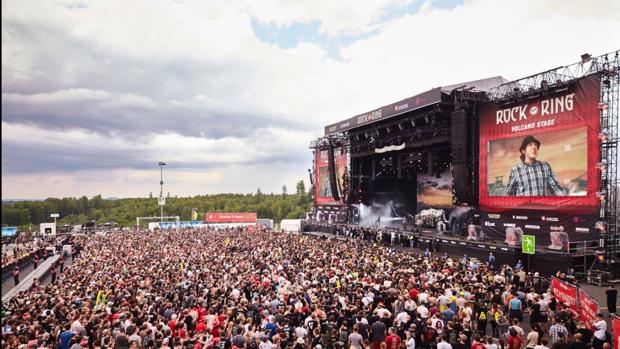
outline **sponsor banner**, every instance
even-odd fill
[[[329,125],[325,127],[325,135],[328,135],[349,130],[361,126],[366,125],[414,110],[430,105],[441,102],[441,88],[436,88],[403,100],[380,108],[363,114],[358,115],[337,123]]]
[[[16,235],[17,231],[17,228],[15,227],[2,227],[1,230],[1,236],[4,237],[8,237]]]
[[[581,288],[579,288],[579,312],[580,320],[584,322],[588,328],[594,331],[595,330],[593,324],[597,319],[597,315],[599,311],[599,306],[597,302],[592,298]]]
[[[612,322],[613,342],[614,348],[619,349],[620,349],[620,317],[616,316],[617,315],[612,315]]]
[[[500,211],[522,209],[574,213],[595,213],[600,205],[595,193],[599,187],[599,175],[595,166],[600,159],[600,149],[599,142],[600,122],[598,106],[600,86],[599,76],[589,76],[579,80],[562,91],[515,104],[501,105],[490,103],[482,107],[480,115],[480,163],[479,172],[480,180],[479,193],[481,209]]]
[[[332,196],[328,165],[328,150],[317,150],[315,156],[315,198],[317,205],[342,205],[342,202],[334,200]],[[343,186],[343,176],[346,170],[347,164],[347,154],[345,149],[338,147],[334,148],[334,157],[336,172],[336,178],[339,190],[342,190]],[[343,196],[343,192],[339,192],[339,198]]]
[[[552,291],[557,300],[562,303],[568,304],[570,309],[574,314],[578,314],[577,297],[577,286],[567,283],[557,278],[553,277],[551,284]]]
[[[205,222],[208,223],[255,223],[257,219],[257,213],[205,213]]]
[[[541,216],[540,212],[528,211],[523,212],[511,212],[511,214],[481,213],[481,225],[484,231],[485,235],[492,239],[499,240],[503,240],[507,243],[511,242],[518,243],[518,235],[523,233],[536,236],[536,243],[539,245],[546,245],[549,249],[559,251],[566,251],[570,248],[568,245],[570,241],[576,242],[590,240],[596,238],[596,231],[594,227],[598,217],[591,215],[582,215],[558,214],[554,216]],[[521,219],[527,216],[527,220]]]

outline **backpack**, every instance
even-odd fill
[[[482,321],[486,321],[487,317],[486,319],[486,312],[482,311],[483,312],[480,312],[478,319],[478,320]]]

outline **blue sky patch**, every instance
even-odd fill
[[[262,23],[252,18],[252,26],[258,38],[263,41],[268,43],[275,44],[284,49],[292,48],[303,42],[317,44],[327,51],[330,56],[335,59],[339,59],[339,48],[349,45],[356,41],[364,39],[374,35],[376,31],[355,35],[342,35],[334,37],[330,37],[320,32],[320,21],[316,20],[308,23],[302,23],[298,22],[285,26],[278,27],[274,22]],[[386,9],[384,14],[379,22],[384,22],[404,15],[417,13],[424,2],[417,0],[406,6],[396,4],[391,6]],[[440,9],[453,9],[459,5],[463,4],[464,0],[440,0],[432,2],[432,7]]]

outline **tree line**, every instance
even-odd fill
[[[24,230],[31,226],[35,230],[39,230],[34,226],[41,223],[53,221],[49,214],[59,213],[58,225],[81,224],[94,220],[100,223],[115,222],[124,227],[130,227],[135,225],[136,217],[153,216],[160,216],[160,211],[157,201],[150,193],[149,198],[127,198],[112,200],[103,199],[101,195],[97,195],[91,198],[84,196],[77,198],[70,197],[62,198],[50,198],[40,201],[2,202],[2,226],[16,226]],[[224,194],[202,195],[191,197],[171,197],[169,193],[164,208],[164,215],[180,216],[181,220],[191,220],[192,209],[196,209],[199,214],[198,220],[204,219],[204,212],[256,212],[259,218],[273,219],[276,224],[283,219],[297,219],[303,217],[311,208],[312,201],[311,190],[306,192],[303,181],[299,181],[296,186],[296,192],[289,194],[285,185],[281,194],[263,194],[259,188],[256,193],[246,194]]]

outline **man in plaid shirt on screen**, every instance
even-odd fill
[[[520,148],[521,158],[521,162],[512,168],[509,177],[508,184],[506,190],[506,196],[563,196],[567,195],[567,190],[562,188],[548,163],[536,160],[540,146],[540,141],[532,136],[526,136],[523,140]]]

